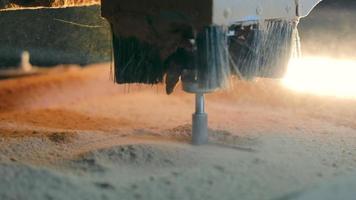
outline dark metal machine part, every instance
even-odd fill
[[[221,88],[228,77],[224,73],[228,72],[232,75],[238,75],[242,78],[250,79],[256,76],[278,78],[283,75],[290,55],[291,45],[282,44],[291,42],[291,31],[287,32],[280,40],[276,39],[282,34],[274,34],[273,30],[266,36],[261,35],[257,24],[245,26],[237,24],[227,28],[222,26],[212,25],[213,11],[212,0],[199,0],[195,1],[185,0],[178,1],[174,0],[163,1],[159,0],[134,0],[126,1],[102,0],[102,16],[108,20],[112,28],[115,66],[115,80],[119,83],[133,83],[156,84],[162,82],[166,75],[167,93],[172,93],[175,85],[179,80],[183,71],[195,69],[201,85],[213,89]],[[273,28],[278,28],[277,32],[288,28],[286,23],[277,21],[269,24],[281,24]],[[233,29],[234,35],[223,36]],[[265,40],[274,41],[267,43],[262,37],[269,37]],[[261,49],[266,52],[260,52],[255,52]],[[230,65],[231,70],[226,69]]]
[[[102,16],[108,20],[112,28],[115,66],[115,78],[118,83],[136,83],[155,84],[163,81],[164,76],[167,74],[167,93],[171,93],[175,85],[179,79],[182,71],[193,67],[194,63],[194,53],[193,51],[194,45],[190,42],[195,39],[197,33],[202,30],[212,22],[212,0],[199,0],[195,1],[185,0],[178,1],[174,0],[160,1],[162,0],[152,0],[146,1],[138,0],[126,1],[102,0]]]

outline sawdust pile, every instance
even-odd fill
[[[190,116],[194,109],[194,97],[179,91],[172,96],[165,96],[163,86],[119,86],[110,81],[110,65],[97,65],[83,69],[75,67],[66,68],[46,75],[0,81],[0,199],[144,199],[273,199],[325,199],[325,194],[330,199],[347,199],[348,195],[354,196],[354,179],[345,177],[355,177],[356,161],[356,101],[297,94],[287,90],[274,81],[262,80],[255,82],[236,82],[235,87],[227,91],[212,94],[207,96],[207,108],[210,124],[210,144],[202,147],[193,147],[189,145],[190,130]]]

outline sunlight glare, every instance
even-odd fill
[[[352,60],[336,59],[324,57],[302,57],[304,58],[292,59],[289,64],[288,70],[283,80],[284,85],[289,88],[297,91],[319,95],[328,96],[333,96],[345,98],[356,98],[356,60]]]

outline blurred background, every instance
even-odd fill
[[[312,12],[308,17],[302,19],[300,23],[299,29],[302,42],[302,48],[304,55],[311,55],[342,58],[355,59],[356,55],[355,51],[356,45],[356,28],[355,24],[356,14],[356,0],[323,0]]]
[[[8,11],[1,12],[0,17],[0,68],[7,68],[16,66],[20,63],[22,51],[29,51],[31,58],[31,64],[38,66],[52,66],[60,64],[75,64],[84,65],[92,63],[106,62],[110,61],[111,55],[111,38],[109,26],[101,16],[100,11],[100,6],[90,6],[86,7],[77,7],[54,9],[18,10]]]

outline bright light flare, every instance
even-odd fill
[[[284,85],[291,89],[302,92],[309,93],[326,96],[333,96],[345,98],[356,98],[356,60],[335,59],[323,57],[305,57],[297,59],[292,59],[290,62],[287,73],[283,80]]]

